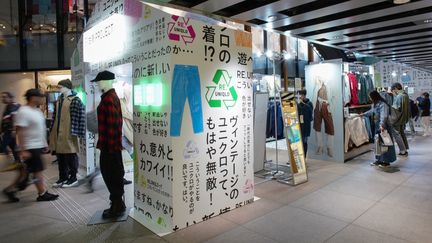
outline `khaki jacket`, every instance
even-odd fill
[[[78,137],[71,135],[71,126],[70,107],[72,100],[77,96],[70,96],[63,99],[63,102],[61,110],[60,118],[60,122],[58,121],[59,117],[59,105],[61,101],[60,98],[56,103],[56,108],[57,114],[55,117],[53,127],[51,131],[49,141],[50,139],[50,150],[54,151],[58,154],[75,153],[79,153],[79,144]]]

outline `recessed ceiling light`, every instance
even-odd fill
[[[404,4],[409,2],[412,0],[393,0],[393,3],[396,4]]]
[[[432,23],[432,19],[426,19],[428,20],[424,20],[424,23]]]
[[[269,17],[268,15],[268,20],[271,21],[275,21],[277,19],[277,15],[270,15]]]
[[[335,36],[331,37],[334,39],[339,39],[343,37],[340,35]]]

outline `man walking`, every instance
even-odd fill
[[[100,157],[100,170],[105,183],[110,193],[111,207],[103,211],[103,218],[113,218],[121,216],[126,211],[126,207],[123,200],[124,188],[123,176],[125,175],[121,152],[122,150],[122,114],[120,101],[113,87],[113,83],[115,78],[115,74],[108,71],[103,71],[98,73],[95,79],[91,81],[96,83],[102,94],[101,96],[101,100],[97,108],[98,130],[98,135],[97,148],[101,150]]]
[[[18,103],[14,102],[14,96],[9,92],[6,91],[1,93],[2,101],[6,106],[5,110],[3,114],[1,125],[1,138],[2,136],[1,152],[7,154],[7,148],[10,148],[14,158],[15,162],[19,162],[19,158],[18,154],[16,150],[16,141],[15,132],[13,124],[13,120],[20,106]]]
[[[401,116],[399,120],[396,124],[392,124],[395,131],[391,131],[396,140],[400,151],[399,155],[403,156],[407,156],[409,147],[407,139],[404,131],[406,123],[408,122],[410,117],[409,104],[409,97],[407,93],[403,89],[402,85],[398,82],[391,85],[391,90],[394,96],[393,103],[393,107],[401,112]]]
[[[43,173],[44,167],[43,162],[41,158],[43,151],[47,149],[46,132],[46,125],[45,118],[39,107],[44,101],[44,95],[37,89],[29,89],[25,94],[27,104],[19,109],[16,115],[14,123],[16,127],[17,135],[17,144],[20,149],[19,155],[21,160],[23,160],[26,170],[21,170],[22,172],[14,183],[5,189],[4,189],[3,193],[8,197],[10,201],[15,202],[19,201],[15,194],[19,190],[24,190],[27,186],[22,186],[22,182],[28,178],[28,173],[33,173],[38,194],[37,201],[49,201],[57,199],[59,195],[52,194],[47,191],[44,185]]]

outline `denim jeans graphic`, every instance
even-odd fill
[[[194,133],[199,133],[203,132],[203,120],[201,96],[200,80],[197,66],[189,65],[175,65],[173,76],[171,91],[171,109],[172,107],[170,122],[170,136],[180,136],[182,121],[184,106],[187,97],[191,113],[193,129]]]

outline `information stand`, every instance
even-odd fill
[[[288,150],[290,161],[291,176],[284,178],[279,179],[279,182],[286,183],[292,185],[297,185],[308,181],[307,171],[305,161],[304,151],[301,134],[300,126],[300,122],[297,109],[297,103],[293,100],[282,100],[282,112],[285,130],[285,135],[288,147]]]

